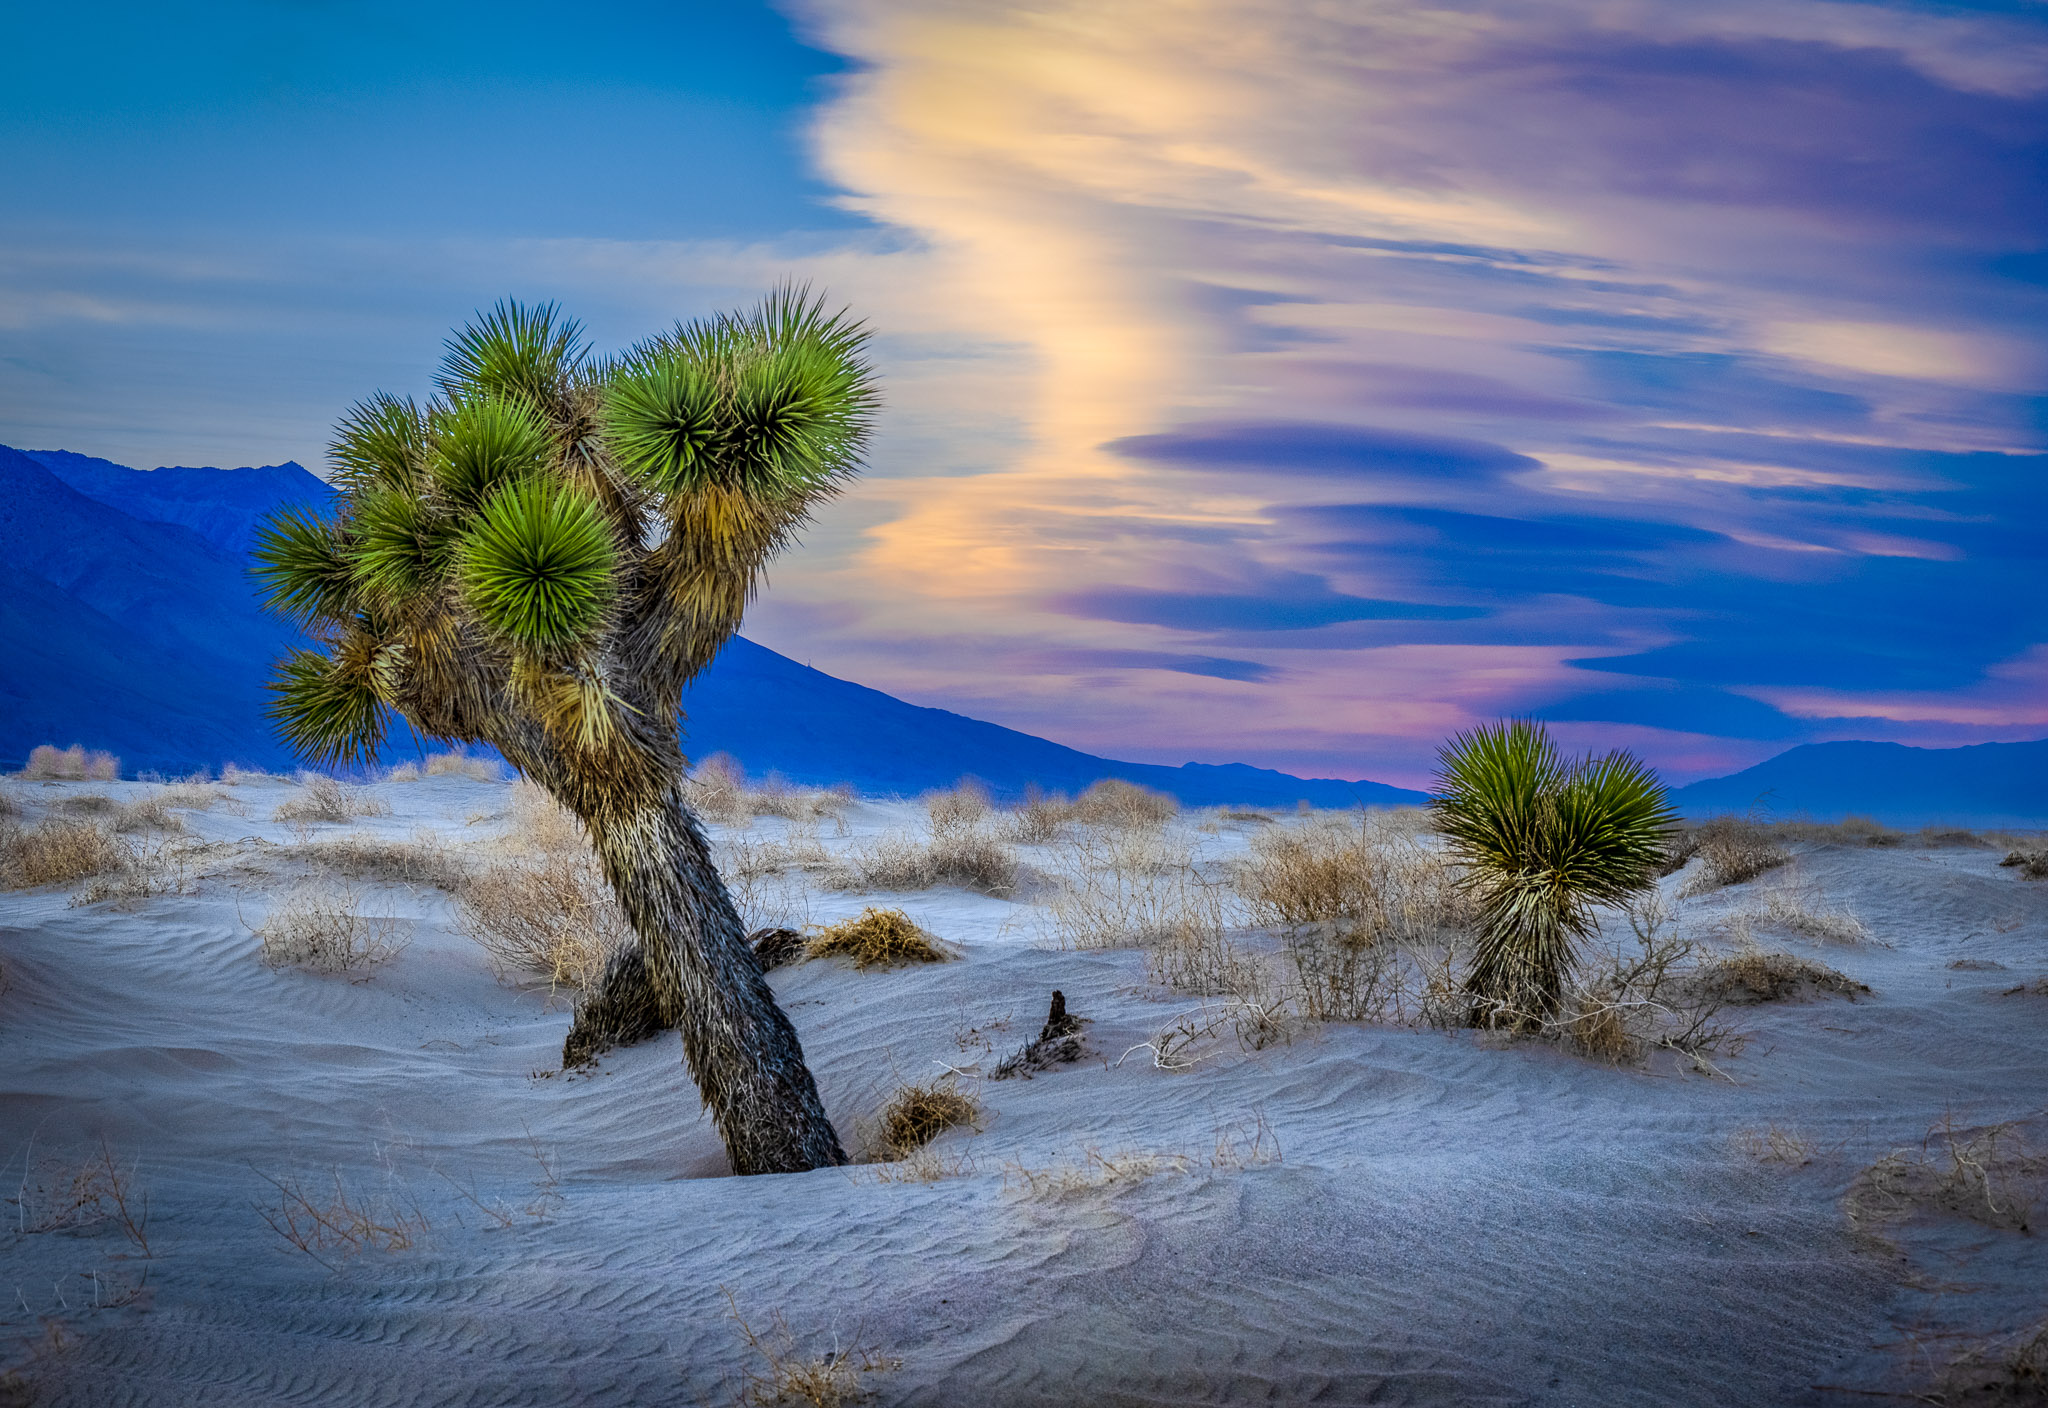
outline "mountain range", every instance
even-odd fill
[[[80,742],[119,754],[128,770],[180,774],[230,761],[273,770],[295,765],[262,716],[269,665],[298,640],[295,631],[262,610],[246,567],[256,523],[282,505],[329,506],[333,490],[296,463],[234,470],[176,467],[143,472],[72,452],[0,450],[0,768],[17,767],[35,744]],[[738,636],[684,698],[686,744],[696,755],[730,752],[752,771],[810,784],[850,783],[866,793],[908,795],[975,776],[1003,797],[1033,786],[1068,793],[1113,776],[1169,792],[1189,804],[1417,805],[1425,794],[1376,782],[1301,778],[1241,764],[1161,766],[1101,758],[1005,727],[914,704],[811,668]],[[1687,814],[1758,811],[1778,816],[1866,814],[1899,826],[1944,821],[1983,825],[2038,825],[2048,822],[2048,741],[1935,750],[1868,742],[1803,745],[1735,775],[1674,788],[1673,799]]]

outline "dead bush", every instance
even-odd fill
[[[498,782],[503,776],[503,767],[494,759],[472,756],[457,752],[442,752],[427,755],[424,765],[424,775],[430,777],[459,777],[478,782]]]
[[[362,817],[389,815],[390,805],[361,788],[346,786],[334,778],[315,774],[302,776],[300,792],[279,805],[273,815],[273,820],[286,823],[342,823]]]
[[[2025,879],[2032,880],[2048,879],[2048,849],[2027,850],[2023,849],[2013,849],[2000,862],[2001,867],[2017,867]]]
[[[534,854],[588,851],[587,833],[581,821],[544,789],[522,777],[513,784],[510,797],[511,824],[506,839],[507,844],[518,850]]]
[[[1724,815],[1699,825],[1694,831],[1700,870],[1682,885],[1680,897],[1689,897],[1744,882],[1786,863],[1791,857],[1763,827],[1744,819]]]
[[[1158,827],[1173,819],[1180,809],[1178,800],[1171,796],[1116,778],[1103,778],[1092,784],[1072,803],[1071,818],[1084,825],[1109,828]]]
[[[112,797],[106,794],[87,793],[58,798],[49,810],[72,816],[104,817],[112,815],[120,810],[120,804]]]
[[[544,977],[551,985],[586,989],[600,977],[612,953],[635,939],[630,926],[588,849],[579,852],[559,850],[484,868],[463,882],[456,891],[460,902],[458,929],[481,946],[501,969]]]
[[[33,780],[77,780],[114,781],[120,777],[120,760],[107,752],[87,750],[75,744],[69,748],[61,750],[51,745],[40,745],[33,749],[20,776]]]
[[[980,1113],[977,1101],[957,1089],[950,1074],[925,1083],[904,1085],[892,1096],[879,1115],[880,1146],[888,1160],[899,1160],[918,1150],[951,1127],[972,1126]]]
[[[1052,885],[1036,918],[1053,946],[1075,949],[1143,946],[1191,921],[1224,923],[1225,892],[1198,872],[1186,840],[1161,830],[1104,831],[1086,828],[1055,843],[1052,854]]]
[[[798,788],[774,776],[752,786],[737,761],[727,754],[719,753],[707,757],[692,772],[686,782],[686,794],[692,807],[703,819],[728,826],[745,827],[757,816],[775,816],[795,822],[840,816],[852,800],[847,789]]]
[[[1851,1220],[1866,1231],[1876,1232],[1917,1212],[1944,1212],[2000,1229],[2030,1232],[2041,1200],[2048,1191],[2048,1155],[2031,1148],[2019,1121],[1969,1126],[1951,1112],[1932,1127],[1917,1149],[1896,1150],[1863,1171],[1844,1200]]]
[[[1767,828],[1770,835],[1783,839],[1838,845],[1872,847],[1896,847],[1906,839],[1906,834],[1868,817],[1850,814],[1839,822],[1829,823],[1800,820],[1773,822]]]
[[[933,936],[914,923],[900,910],[869,907],[856,917],[818,929],[807,945],[807,958],[847,957],[860,969],[891,967],[905,964],[949,961],[953,956]]]
[[[1831,904],[1821,894],[1800,894],[1784,887],[1767,892],[1763,906],[1731,914],[1727,921],[1731,935],[1739,942],[1748,942],[1755,927],[1773,927],[1823,942],[1851,944],[1873,941],[1873,936],[1858,916],[1844,907]]]
[[[1732,1141],[1738,1151],[1760,1162],[1791,1167],[1803,1167],[1813,1162],[1819,1151],[1814,1141],[1792,1130],[1773,1123],[1762,1130],[1747,1129],[1738,1131]]]
[[[278,1195],[275,1208],[257,1204],[258,1215],[286,1243],[332,1271],[338,1261],[368,1251],[402,1251],[416,1246],[432,1229],[428,1220],[416,1205],[390,1197],[372,1196],[349,1190],[338,1170],[331,1173],[331,1190],[292,1174],[278,1176],[257,1172]]]
[[[256,769],[245,768],[233,762],[229,762],[222,765],[220,780],[223,785],[236,786],[250,784],[287,783],[293,780],[283,775]]]
[[[763,1360],[764,1371],[747,1373],[740,1392],[741,1408],[846,1408],[875,1396],[864,1384],[865,1375],[899,1369],[900,1362],[871,1347],[842,1348],[836,1344],[820,1354],[806,1354],[798,1348],[796,1338],[779,1310],[765,1332],[756,1332],[742,1316],[730,1290],[725,1290],[731,1316],[748,1348]]]
[[[138,1176],[139,1160],[115,1157],[108,1142],[102,1138],[96,1153],[68,1158],[38,1153],[32,1140],[22,1155],[23,1169],[15,1194],[6,1200],[12,1207],[15,1234],[25,1236],[57,1231],[87,1232],[103,1227],[118,1228],[145,1258],[153,1256],[148,1237],[149,1193]]]
[[[934,835],[975,828],[991,815],[993,807],[986,789],[972,779],[964,779],[952,789],[928,793],[924,799],[931,830]]]
[[[331,874],[347,880],[426,886],[454,892],[463,887],[469,873],[433,832],[421,828],[409,841],[392,841],[354,832],[297,849],[311,862]]]
[[[849,891],[919,891],[939,885],[954,885],[1001,898],[1015,893],[1021,872],[1015,853],[1000,840],[979,829],[965,827],[937,831],[923,840],[899,834],[885,835],[854,847],[833,872],[829,882],[836,888]]]
[[[1851,998],[1872,990],[1830,967],[1786,953],[1750,948],[1702,964],[1692,978],[1699,992],[1727,1003],[1747,1005],[1833,993]]]
[[[26,889],[70,883],[122,870],[133,864],[136,855],[105,826],[87,821],[48,819],[28,830],[0,822],[0,889]]]
[[[1957,1353],[1946,1368],[1937,1395],[1923,1395],[1927,1402],[2004,1402],[2041,1404],[2048,1401],[2048,1319],[2013,1334],[1987,1338]]]
[[[119,807],[116,811],[114,821],[115,831],[125,833],[148,832],[176,832],[185,830],[182,819],[175,815],[170,801],[162,794],[146,795]]]
[[[1153,936],[1146,949],[1150,979],[1177,992],[1198,996],[1233,996],[1257,1003],[1263,1008],[1278,1009],[1278,995],[1266,966],[1258,956],[1233,943],[1222,924],[1210,915],[1191,910],[1168,929]]]
[[[1072,803],[1062,796],[1044,794],[1034,784],[1026,789],[1023,800],[1006,814],[1006,828],[1012,840],[1024,844],[1044,844],[1056,839],[1073,816]]]
[[[1274,828],[1255,835],[1248,855],[1234,866],[1233,879],[1253,922],[1269,925],[1331,924],[1366,939],[1411,944],[1439,942],[1471,932],[1477,918],[1475,896],[1459,882],[1459,868],[1439,845],[1380,815],[1361,812],[1354,821],[1313,822],[1296,828]]]
[[[262,960],[271,967],[299,966],[320,973],[356,973],[395,957],[409,943],[411,924],[404,919],[363,915],[356,891],[329,881],[305,882],[273,905],[262,925],[251,930],[260,941]]]

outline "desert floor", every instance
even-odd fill
[[[1747,1043],[1699,1065],[1670,1050],[1616,1066],[1547,1042],[1404,1024],[1279,1020],[1262,1045],[1239,1037],[1241,1008],[1160,985],[1145,950],[1057,948],[1041,877],[1007,900],[949,887],[894,894],[841,892],[815,858],[748,891],[750,918],[823,923],[895,905],[957,949],[958,961],[878,971],[817,959],[772,975],[843,1136],[871,1153],[878,1110],[900,1085],[948,1076],[981,1110],[913,1159],[771,1178],[733,1179],[670,1036],[608,1055],[592,1074],[558,1073],[569,996],[492,966],[443,887],[372,880],[354,884],[359,911],[402,921],[403,952],[361,973],[266,966],[253,927],[323,866],[318,847],[345,835],[441,846],[460,864],[489,864],[510,825],[510,785],[441,775],[374,787],[388,814],[297,826],[271,819],[296,784],[246,776],[157,838],[158,890],[75,904],[76,883],[0,894],[0,1213],[0,1399],[48,1405],[726,1404],[772,1400],[774,1367],[833,1354],[878,1402],[928,1405],[1320,1403],[1770,1404],[1879,1402],[1941,1383],[1954,1359],[1993,1361],[2048,1312],[2048,1255],[2016,1206],[2039,1171],[1999,1123],[2040,1119],[2048,1086],[2048,886],[1999,867],[1999,849],[1794,843],[1789,866],[1670,905],[1677,930],[1720,952],[1741,936],[1832,965],[1873,992],[1728,1008]],[[1034,1036],[1055,987],[1089,1023],[1083,1060],[1027,1079],[988,1080],[995,1062]],[[860,801],[796,831],[834,858],[926,824],[920,803]],[[1161,833],[1213,879],[1266,830],[1322,823],[1194,813]],[[133,802],[148,785],[5,782],[29,824],[93,794]],[[1870,937],[1837,942],[1772,927],[1771,895],[1856,914]],[[712,828],[722,847],[786,843],[789,821]],[[290,1219],[339,1206],[355,1210],[354,1241]],[[1058,843],[1017,849],[1044,877],[1076,862]],[[1868,1168],[1896,1150],[1892,1201],[1876,1213]],[[1988,1189],[1954,1174],[1957,1149],[1991,1169]]]

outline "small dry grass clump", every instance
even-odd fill
[[[345,786],[332,777],[305,774],[299,794],[287,800],[276,808],[272,818],[277,822],[340,823],[366,816],[389,815],[390,805],[361,788]]]
[[[349,973],[362,971],[396,956],[409,942],[411,925],[407,920],[362,915],[358,896],[351,888],[316,881],[305,883],[274,905],[261,926],[252,930],[260,941],[262,960],[271,967],[299,966],[320,973]]]
[[[429,777],[454,776],[480,782],[497,782],[503,777],[503,769],[498,762],[489,758],[471,756],[457,752],[440,752],[428,756],[425,761],[424,774]]]
[[[1026,789],[1023,800],[1006,814],[1007,829],[1011,839],[1023,844],[1045,844],[1058,838],[1068,821],[1072,820],[1072,805],[1064,796],[1044,794],[1033,784]]]
[[[146,795],[119,807],[115,812],[114,830],[124,833],[151,832],[177,832],[185,830],[183,820],[174,814],[172,802],[162,793]]]
[[[32,780],[77,780],[114,781],[120,776],[120,759],[106,752],[87,750],[75,744],[68,749],[61,750],[49,745],[41,745],[33,749],[21,777]]]
[[[1762,826],[1740,818],[1724,816],[1705,822],[1693,830],[1696,854],[1702,865],[1699,873],[1688,880],[1680,891],[1681,897],[1689,897],[1747,881],[1787,862],[1791,857]]]
[[[900,910],[869,907],[859,916],[819,929],[807,944],[807,958],[847,957],[860,969],[946,961],[953,957],[933,936],[914,923]]]
[[[888,1160],[899,1160],[920,1149],[949,1128],[973,1125],[980,1111],[977,1101],[956,1089],[950,1074],[922,1084],[912,1084],[901,1087],[884,1107],[879,1117],[880,1146]]]
[[[0,889],[27,889],[59,884],[66,884],[125,869],[134,862],[134,853],[105,826],[88,821],[49,819],[28,830],[0,823]]]
[[[563,850],[486,867],[458,887],[461,932],[480,945],[502,969],[537,974],[552,985],[586,989],[600,977],[612,953],[633,940],[632,930],[590,852]]]
[[[1786,953],[1749,948],[1701,965],[1692,979],[1700,991],[1722,1002],[1745,1005],[1798,998],[1816,994],[1836,993],[1852,999],[1872,989],[1830,967]]]

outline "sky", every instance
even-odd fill
[[[836,675],[1108,755],[1157,763],[1245,761],[1301,773],[1422,784],[1445,735],[1496,716],[1540,716],[1573,748],[1632,748],[1678,781],[1730,772],[1802,742],[1860,737],[1938,746],[2048,737],[2048,3],[1839,3],[1835,0],[1135,0],[1131,3],[806,0],[779,9],[745,4],[416,6],[296,0],[286,4],[10,8],[20,64],[0,103],[0,444],[71,449],[135,465],[300,462],[318,471],[336,415],[371,390],[424,393],[446,332],[501,296],[559,300],[608,349],[804,278],[869,321],[888,399],[868,474],[775,569],[746,633]]]

